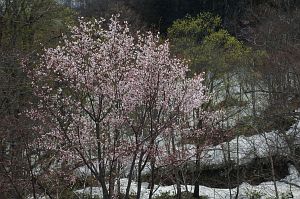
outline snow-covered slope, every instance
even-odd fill
[[[282,180],[276,182],[277,187],[278,189],[279,195],[287,195],[291,196],[291,193],[294,198],[300,198],[300,188],[296,186],[300,186],[300,177],[298,172],[293,165],[289,165],[289,170],[290,174]],[[239,198],[249,198],[250,193],[255,193],[260,194],[262,199],[266,199],[271,197],[275,197],[275,190],[273,182],[264,182],[257,186],[252,186],[246,183],[242,183],[239,188]],[[200,186],[200,194],[207,196],[212,199],[229,199],[230,195],[235,196],[238,188],[230,189],[220,189]],[[172,195],[176,194],[176,190],[175,185],[167,186],[160,186],[156,185],[157,190],[153,196],[158,196],[164,193],[168,193]],[[101,188],[95,187],[86,187],[88,188],[77,190],[75,193],[79,195],[84,194],[82,193],[89,194],[91,193],[95,196],[101,196],[102,194]],[[148,199],[149,194],[148,183],[143,183],[142,188],[142,194],[141,199]],[[127,183],[127,179],[121,179],[121,192],[125,192],[126,187]],[[133,181],[131,188],[131,194],[135,194],[137,190],[137,184]],[[188,188],[187,192],[188,191],[192,192],[194,188],[192,185],[182,186],[182,191],[186,190],[186,186]]]
[[[289,150],[287,142],[293,140],[293,144],[300,145],[300,122],[298,122],[287,131],[282,133],[275,131],[260,134],[249,137],[240,136],[227,143],[223,143],[219,145],[205,149],[203,153],[202,162],[203,165],[212,166],[217,166],[225,163],[226,153],[230,152],[230,157],[232,161],[237,162],[238,158],[240,164],[247,164],[257,157],[265,157],[276,154],[287,155],[289,154]],[[277,187],[279,194],[295,198],[300,198],[300,177],[299,173],[293,165],[289,165],[289,175],[282,179],[276,182]],[[253,186],[247,183],[242,183],[239,187],[239,198],[244,199],[249,198],[250,194],[256,193],[257,195],[261,195],[261,199],[265,199],[275,197],[275,190],[273,182],[265,182],[255,186]],[[204,186],[200,186],[200,194],[216,199],[223,199],[230,198],[230,195],[234,196],[237,192],[237,188],[231,189],[224,189],[212,188]],[[176,190],[175,185],[167,186],[160,186],[156,185],[156,191],[154,196],[158,196],[164,193],[168,193],[172,195],[176,194]],[[101,196],[102,194],[101,188],[97,187],[87,187],[84,189],[76,190],[74,193],[78,195],[91,193],[95,196]],[[148,199],[149,194],[148,183],[144,182],[142,185],[142,194],[141,199]],[[89,170],[85,167],[81,167],[77,169],[78,175],[82,177],[90,175]],[[125,193],[128,179],[124,178],[121,181],[121,192]],[[186,190],[192,192],[195,187],[191,185],[186,186],[182,185],[182,191]],[[135,194],[137,190],[137,186],[136,182],[132,182],[131,193]],[[186,146],[192,151],[194,150],[192,145]],[[239,153],[236,152],[238,148]]]
[[[295,124],[291,126],[289,130],[280,133],[276,131],[254,135],[249,137],[243,136],[243,135],[235,138],[227,143],[225,142],[213,147],[210,147],[203,150],[201,160],[201,165],[205,166],[214,167],[222,166],[224,164],[228,161],[228,152],[230,152],[230,160],[236,163],[239,162],[239,166],[251,162],[255,158],[262,158],[267,157],[270,155],[281,154],[279,155],[285,156],[289,154],[289,149],[288,144],[292,139],[294,145],[300,145],[300,121]],[[85,166],[77,168],[76,172],[78,176],[83,176],[90,175],[90,170]],[[195,154],[195,146],[191,145],[185,145],[190,150],[190,154]],[[147,164],[143,172],[145,174],[149,172],[150,170]],[[191,155],[190,162],[194,162],[195,158],[194,155]],[[128,168],[122,172],[126,175],[129,171],[129,165]]]
[[[289,150],[288,143],[292,141],[294,145],[300,145],[300,122],[296,122],[288,131],[279,133],[278,131],[274,131],[266,133],[258,134],[250,137],[242,136],[237,137],[228,143],[223,143],[214,147],[209,148],[204,150],[202,160],[203,165],[211,166],[215,166],[223,164],[228,156],[227,153],[230,152],[230,159],[236,163],[239,158],[239,164],[246,164],[250,162],[255,158],[262,158],[271,155],[279,154],[284,156],[289,154]]]

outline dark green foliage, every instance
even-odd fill
[[[190,37],[192,41],[193,40],[201,44],[201,42],[204,38],[205,37],[217,31],[221,28],[221,25],[222,21],[220,17],[212,14],[207,12],[199,14],[195,17],[188,16],[183,19],[179,19],[173,22],[172,26],[168,29],[168,36],[176,41],[176,39],[182,39],[180,38]]]
[[[226,73],[231,72],[238,67],[247,65],[255,53],[252,49],[247,47],[236,38],[230,35],[229,32],[223,29],[221,25],[222,21],[220,17],[209,13],[203,13],[193,17],[188,17],[175,21],[172,26],[168,30],[168,35],[172,45],[172,49],[175,54],[180,55],[189,60],[190,60],[190,66],[192,73],[204,72],[208,72],[216,78],[220,78]]]

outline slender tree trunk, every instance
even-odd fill
[[[114,194],[115,196],[115,184],[117,176],[117,172],[118,161],[116,157],[115,159],[115,153],[114,151],[114,155],[111,161],[111,166],[109,178],[109,191],[110,197],[111,199]],[[113,145],[114,150],[120,145],[119,140],[119,136],[120,132],[117,130],[115,130],[114,138],[113,142],[114,147]]]
[[[279,199],[278,189],[277,186],[275,174],[274,164],[273,159],[271,155],[272,154],[269,155],[271,166],[272,178],[274,185],[275,191],[276,199]]]
[[[238,186],[237,185],[237,189],[235,199],[238,199],[239,193],[240,183],[239,185],[240,181],[240,177],[239,162],[239,135],[237,135],[237,147],[236,145],[237,149],[237,178],[236,178]]]
[[[228,157],[227,168],[227,174],[228,184],[230,195],[230,199],[232,198],[232,189],[231,191],[232,187],[231,179],[230,175],[232,167],[231,159],[230,154],[230,146],[229,142],[227,142],[227,146],[228,154],[226,155],[228,155],[227,159]]]
[[[180,179],[179,170],[176,168],[174,168],[176,182],[176,186],[177,192],[176,199],[181,199],[182,197],[181,183],[179,182],[181,182]]]
[[[121,194],[121,187],[120,176],[120,172],[121,168],[122,167],[118,166],[118,174],[117,185],[117,189],[116,193],[117,191],[117,196],[120,196]]]
[[[116,174],[117,170],[116,169],[116,161],[114,160],[112,160],[111,165],[109,179],[109,193],[110,199],[114,194],[114,193],[115,189],[114,191],[115,186]]]
[[[151,149],[150,147],[151,152],[150,157],[151,176],[150,188],[149,199],[151,199],[153,195],[154,191],[155,175],[155,164],[156,158],[153,153],[155,148],[155,139],[153,122],[153,118],[152,107],[150,110],[150,142]]]
[[[96,122],[96,130],[97,146],[97,150],[98,168],[98,174],[99,174],[97,179],[98,179],[102,188],[103,192],[103,199],[110,199],[110,196],[108,190],[106,186],[105,179],[105,177],[102,165],[101,145],[100,140],[100,129],[99,122]]]
[[[27,150],[26,152],[27,161],[28,165],[29,171],[31,178],[32,191],[33,197],[35,199],[37,198],[36,193],[36,189],[35,185],[36,181],[35,183],[36,179],[35,181],[36,178],[34,177],[33,170],[31,163],[30,157],[28,153],[27,154]]]
[[[4,25],[3,18],[4,17],[0,16],[0,48],[2,45],[2,39],[3,31],[4,27],[3,29]],[[1,10],[1,6],[0,8]]]
[[[257,114],[256,111],[256,100],[255,87],[253,81],[251,84],[251,88],[253,92],[251,92],[251,96],[252,100],[251,99],[252,103],[252,111],[254,119],[255,119]]]
[[[153,195],[154,191],[154,187],[155,173],[155,161],[153,157],[151,157],[150,165],[151,169],[151,177],[150,186],[149,199],[151,199]]]
[[[182,194],[181,187],[181,182],[179,172],[181,171],[177,168],[179,167],[174,166],[176,167],[173,167],[174,174],[175,178],[177,193],[176,197],[177,199],[181,199]],[[172,150],[173,154],[176,154],[176,147],[175,138],[175,134],[173,134],[171,142],[172,142]]]
[[[136,198],[139,199],[140,199],[141,193],[142,179],[141,179],[143,167],[143,162],[144,152],[142,151],[140,155],[138,165],[137,180],[137,194]]]
[[[130,168],[129,174],[128,177],[128,181],[126,189],[125,198],[125,199],[129,199],[130,189],[133,176],[134,166],[135,168],[135,162],[137,155],[136,151],[135,154],[134,154]]]
[[[196,163],[196,167],[194,175],[196,177],[194,185],[195,186],[193,196],[195,198],[200,198],[200,188],[199,190],[200,183],[199,176],[200,178],[199,174],[200,170],[200,159],[199,155],[200,157],[199,150],[199,145],[197,145]]]

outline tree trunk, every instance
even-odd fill
[[[238,199],[239,193],[240,174],[239,165],[239,135],[237,135],[237,147],[236,145],[237,149],[237,178],[236,176],[237,184],[238,184],[236,194],[235,199]]]
[[[277,187],[275,173],[274,164],[273,159],[271,155],[269,155],[270,159],[271,166],[272,178],[274,185],[275,191],[276,199],[279,199],[278,188]]]
[[[127,186],[126,188],[125,199],[129,199],[130,190],[133,174],[133,173],[135,165],[136,155],[137,157],[136,151],[135,154],[134,154],[130,169],[129,173]]]
[[[138,166],[137,181],[138,185],[137,186],[137,194],[136,198],[139,199],[140,199],[141,191],[142,180],[141,178],[143,167],[143,160],[144,152],[142,151],[139,158]]]
[[[150,186],[149,199],[151,199],[153,195],[154,191],[154,187],[155,173],[155,161],[153,157],[151,157],[150,165],[151,169],[151,179]]]
[[[200,198],[200,190],[199,188],[200,184],[199,179],[200,175],[199,177],[200,167],[200,159],[199,155],[200,157],[199,150],[199,145],[197,145],[196,163],[196,167],[194,175],[196,178],[194,185],[195,186],[193,196],[195,198]]]
[[[176,185],[177,192],[176,197],[176,199],[181,199],[182,197],[181,185],[180,181],[179,170],[175,168],[174,169],[175,173]]]
[[[96,130],[97,146],[97,150],[98,168],[98,174],[97,178],[102,188],[103,192],[103,199],[110,199],[110,196],[107,187],[106,188],[105,177],[104,172],[102,166],[102,157],[101,152],[100,135],[100,129],[99,122],[96,122]]]

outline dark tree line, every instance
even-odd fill
[[[75,5],[82,15],[89,16],[105,16],[117,11],[121,13],[124,12],[130,13],[141,18],[142,22],[149,26],[153,25],[162,32],[165,33],[168,27],[172,24],[174,20],[182,18],[188,15],[195,16],[202,12],[210,12],[220,16],[223,20],[224,25],[231,31],[235,31],[245,24],[244,23],[243,18],[248,19],[248,15],[252,13],[257,8],[263,6],[269,6],[277,10],[290,11],[300,6],[299,0],[275,0],[277,1],[269,0],[265,1],[259,0],[76,0],[74,5],[72,0],[64,0],[65,4],[70,6]]]

